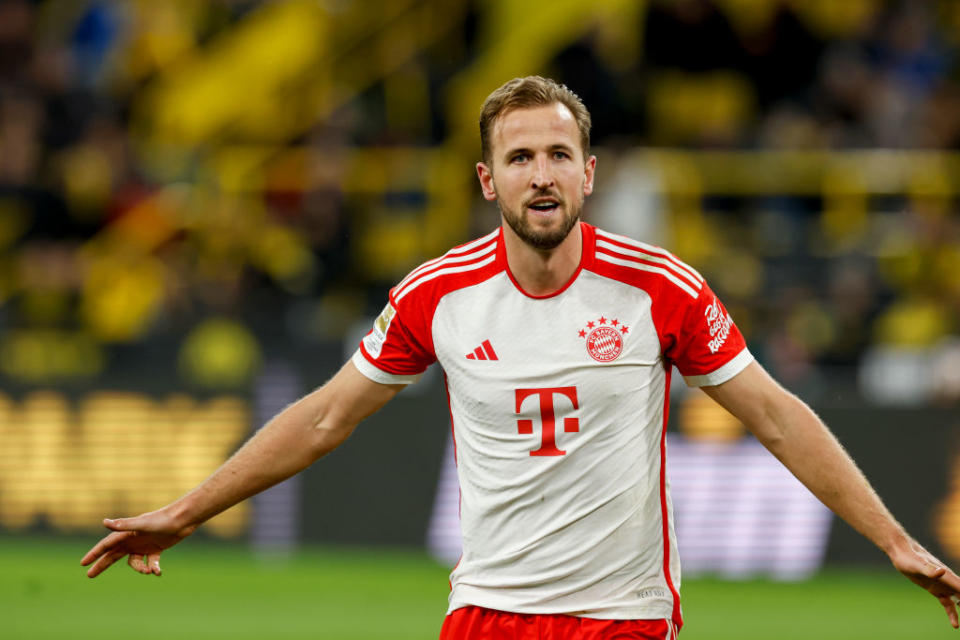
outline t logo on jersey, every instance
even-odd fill
[[[566,451],[558,449],[556,445],[556,414],[554,402],[554,397],[558,395],[568,398],[574,410],[578,409],[577,387],[556,387],[552,388],[515,389],[516,413],[520,415],[524,401],[535,395],[539,401],[541,426],[541,442],[539,448],[530,452],[530,456],[556,456],[565,455]],[[577,417],[564,417],[563,422],[563,428],[566,433],[579,432],[579,422]],[[532,419],[518,419],[518,433],[524,435],[532,435],[534,431]]]

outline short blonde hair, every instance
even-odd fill
[[[514,109],[544,106],[559,103],[567,107],[573,115],[579,129],[581,146],[584,156],[588,154],[590,143],[591,115],[577,95],[567,87],[550,79],[539,76],[528,76],[510,80],[489,95],[482,106],[479,122],[482,157],[485,162],[490,163],[491,145],[490,139],[494,124],[499,117]]]

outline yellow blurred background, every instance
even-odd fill
[[[380,308],[388,288],[417,264],[499,224],[474,183],[479,105],[489,92],[515,75],[549,74],[578,92],[594,115],[593,151],[599,157],[598,192],[587,204],[587,221],[667,247],[702,271],[727,304],[757,356],[778,378],[810,402],[950,411],[960,402],[960,154],[960,68],[957,57],[960,3],[805,0],[392,0],[168,0],[1,0],[0,5],[0,402],[0,527],[16,531],[44,521],[58,531],[77,530],[111,509],[143,510],[176,496],[214,467],[262,419],[253,393],[268,363],[345,350]],[[960,460],[949,460],[949,483],[927,521],[944,547],[960,558]],[[240,510],[217,525],[225,535],[241,533],[249,515]],[[300,391],[323,381],[304,373]],[[708,431],[715,417],[689,431]]]

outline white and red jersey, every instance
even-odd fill
[[[539,298],[525,293],[514,280],[507,264],[501,229],[421,265],[391,290],[388,304],[352,360],[367,377],[382,383],[411,383],[435,360],[445,371],[461,493],[462,559],[451,575],[450,611],[468,605],[521,613],[560,613],[606,619],[671,619],[680,626],[680,572],[665,465],[665,441],[670,373],[674,364],[691,386],[716,385],[733,377],[753,360],[739,331],[700,275],[664,250],[581,224],[583,240],[582,262],[568,284],[555,294]]]

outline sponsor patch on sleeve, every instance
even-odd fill
[[[716,354],[725,343],[730,333],[733,322],[731,317],[721,306],[718,300],[714,299],[713,303],[708,306],[705,311],[705,316],[710,338],[708,345],[711,354]]]
[[[391,324],[396,312],[393,306],[388,302],[381,313],[377,318],[374,323],[372,331],[362,340],[367,351],[374,359],[379,358],[383,345],[385,341]]]

